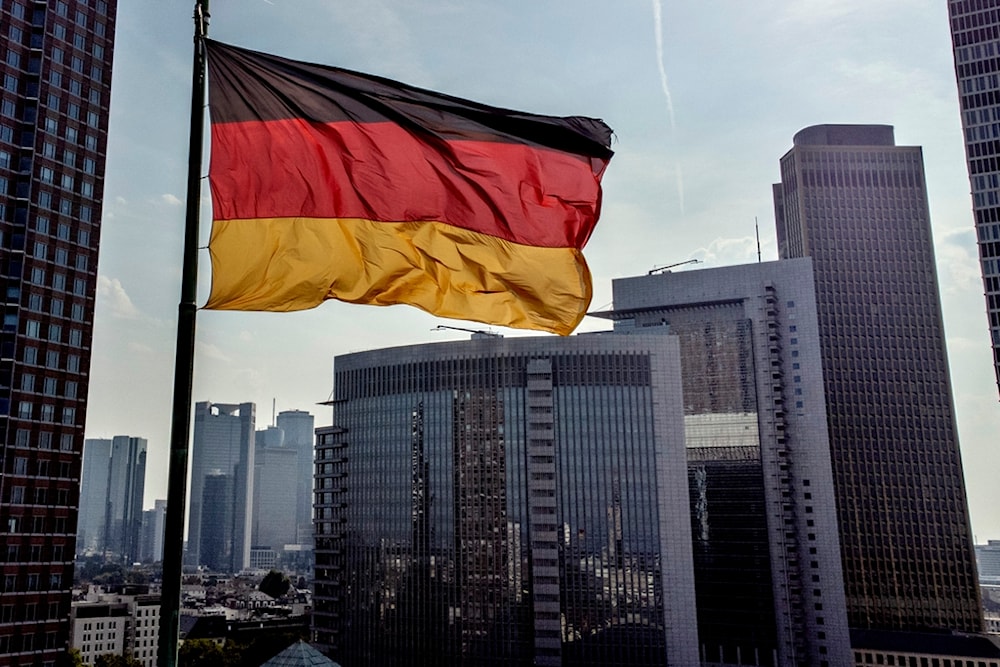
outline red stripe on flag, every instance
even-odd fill
[[[600,212],[600,178],[608,162],[526,145],[493,141],[442,141],[392,123],[349,123],[311,124],[300,119],[261,122],[220,123],[212,126],[212,151],[210,175],[215,220],[291,217],[358,218],[390,222],[437,221],[525,245],[582,248],[589,238]]]

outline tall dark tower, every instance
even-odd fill
[[[805,128],[795,135],[792,149],[781,158],[781,183],[773,186],[780,257],[811,256],[814,264],[820,344],[849,621],[850,627],[908,630],[947,628],[979,632],[982,622],[971,533],[953,408],[933,250],[921,148],[896,146],[891,125],[824,125]]]
[[[0,560],[0,665],[52,665],[67,648],[79,489],[88,386],[115,25],[116,0],[55,0],[48,2],[5,0],[0,11],[0,74],[0,270],[4,276],[3,323],[0,341],[0,526],[4,544]]]
[[[954,58],[972,199],[993,354],[993,364],[1000,385],[1000,21],[998,1],[948,0]]]

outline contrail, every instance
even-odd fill
[[[675,119],[671,93],[669,89],[668,80],[664,64],[664,55],[662,25],[662,7],[661,0],[653,0],[654,22],[657,63],[660,77],[661,87],[666,99],[670,122],[672,131],[676,129]]]

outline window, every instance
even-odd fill
[[[73,447],[73,438],[71,434],[63,434],[60,439],[60,449],[63,451],[72,451]]]
[[[69,333],[69,344],[74,347],[78,348],[82,347],[82,331],[79,329],[71,329]]]
[[[75,423],[75,408],[71,407],[63,407],[62,422],[65,425],[71,425]]]
[[[77,398],[77,382],[73,381],[67,381],[65,384],[65,394],[66,398],[73,399]]]
[[[74,321],[80,322],[84,321],[84,309],[83,305],[78,303],[73,303],[71,309],[71,319]]]
[[[46,450],[50,450],[52,447],[52,432],[40,432],[39,435],[38,445],[40,449]]]
[[[23,374],[21,377],[21,390],[27,392],[33,392],[35,385],[35,376],[31,374]]]
[[[24,348],[23,359],[25,364],[32,365],[37,365],[37,348],[28,346]]]
[[[18,417],[21,419],[31,419],[33,416],[33,406],[32,402],[28,401],[20,401],[18,407]]]
[[[30,338],[38,339],[40,336],[40,322],[35,320],[27,320],[25,324],[25,335]]]
[[[40,181],[44,183],[51,184],[54,182],[54,172],[52,168],[46,167],[41,167],[39,173],[39,177]]]
[[[75,257],[75,268],[79,271],[86,271],[88,267],[88,256],[80,254]]]
[[[73,373],[78,373],[80,368],[80,356],[73,354],[69,354],[67,360],[67,371]]]
[[[64,303],[62,299],[53,298],[51,301],[50,311],[53,316],[58,317],[63,317],[63,307]]]
[[[48,331],[48,339],[50,342],[54,342],[58,343],[62,341],[62,329],[61,325],[55,324],[50,324]]]
[[[59,369],[59,351],[46,351],[46,367],[52,369]]]
[[[54,378],[48,377],[44,379],[43,390],[43,394],[47,396],[55,396],[57,392],[57,380]]]
[[[45,158],[55,159],[56,154],[56,150],[55,145],[49,142],[44,142],[42,148],[42,153]]]
[[[53,275],[52,284],[53,289],[61,291],[65,291],[66,279],[64,274],[57,273]]]
[[[43,404],[41,410],[41,420],[44,422],[48,422],[50,423],[54,421],[54,417],[55,409],[53,405],[49,404]]]
[[[86,281],[80,278],[74,279],[74,286],[73,293],[79,296],[86,296]]]

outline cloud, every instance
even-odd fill
[[[170,193],[165,194],[161,195],[161,200],[165,203],[171,206],[182,206],[183,202],[180,198]]]
[[[673,104],[664,62],[664,54],[662,20],[662,7],[661,0],[653,0],[655,41],[657,64],[659,73],[661,88],[665,96],[670,123],[672,131],[676,129],[675,117]]]
[[[207,359],[224,362],[231,362],[231,358],[223,352],[221,348],[213,344],[197,341],[196,346],[197,354]]]
[[[732,238],[716,238],[706,247],[700,248],[691,253],[710,266],[725,266],[737,264],[757,262],[757,240],[751,236]]]
[[[97,298],[106,306],[110,308],[111,314],[114,318],[131,320],[139,319],[140,313],[131,300],[118,278],[111,278],[104,276],[99,276],[98,281]]]

